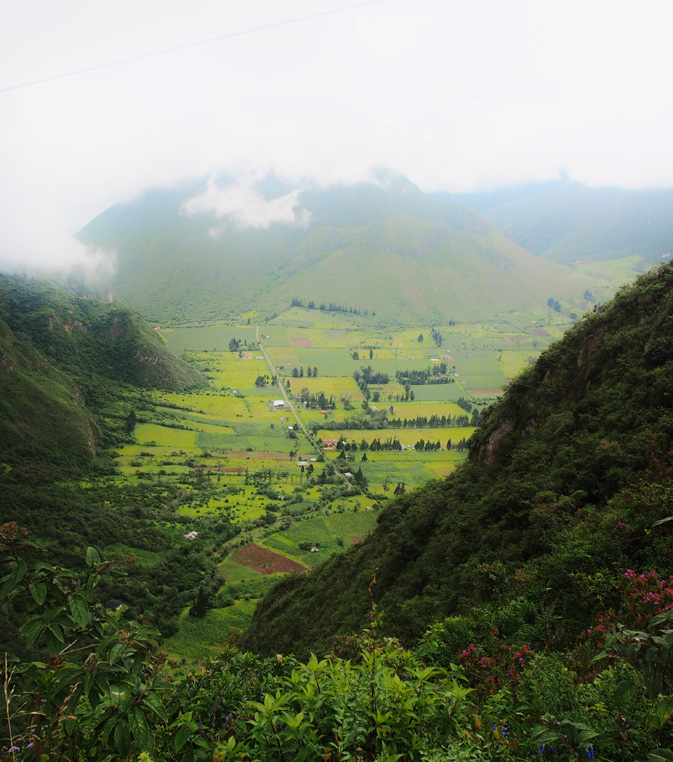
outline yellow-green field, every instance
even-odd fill
[[[179,631],[164,644],[170,654],[192,659],[205,657],[234,630],[248,625],[256,601],[277,577],[236,561],[236,550],[262,548],[309,567],[361,540],[375,524],[381,508],[397,492],[414,490],[433,479],[448,477],[463,460],[474,426],[406,428],[386,426],[393,419],[439,418],[472,420],[508,381],[563,330],[564,318],[542,307],[528,318],[475,326],[457,325],[436,327],[442,338],[437,347],[429,325],[392,333],[378,327],[362,329],[363,321],[348,315],[293,308],[267,324],[258,327],[228,324],[161,330],[169,348],[195,365],[208,380],[208,388],[181,393],[148,392],[148,404],[137,411],[138,423],[126,443],[118,447],[115,461],[119,485],[145,485],[171,496],[156,498],[157,522],[170,537],[171,546],[187,544],[186,534],[198,532],[192,549],[204,552],[218,573],[212,609],[202,618],[190,616],[186,608],[179,619]],[[444,361],[450,384],[416,384],[409,390],[397,382],[395,372],[424,372]],[[389,382],[362,390],[352,375],[370,364],[375,373],[388,373]],[[273,403],[284,398],[282,389],[271,383],[273,375],[289,381],[291,402],[310,435],[307,439],[289,407],[276,408]],[[305,409],[300,399],[302,391],[335,399],[336,409]],[[325,451],[312,438],[344,440],[358,446],[343,453]],[[397,439],[403,448],[398,451],[362,451],[361,443]],[[158,563],[152,551],[140,548],[139,564]],[[440,446],[437,450],[416,449],[420,440]],[[244,340],[245,347],[229,352],[231,339]],[[266,350],[273,369],[263,359]],[[291,375],[303,368],[303,378]]]
[[[412,448],[420,439],[433,442],[440,441],[443,450],[449,438],[455,446],[462,439],[468,440],[475,431],[475,427],[455,427],[453,428],[391,428],[380,430],[329,430],[321,431],[319,435],[322,439],[337,439],[341,437],[350,443],[354,442],[359,446],[363,439],[370,444],[375,438],[383,442],[389,439],[397,439],[403,447]],[[377,457],[379,451],[370,454],[368,450],[368,457]]]

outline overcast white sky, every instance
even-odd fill
[[[404,174],[424,190],[473,190],[557,177],[561,171],[587,184],[638,187],[673,187],[673,54],[670,42],[673,14],[672,0],[386,0],[355,5],[347,0],[117,0],[113,4],[84,0],[23,0],[3,3],[0,13],[0,168],[0,262],[57,262],[78,255],[71,235],[108,206],[148,188],[226,169],[272,168],[288,178],[310,175],[326,181],[357,179],[371,166],[386,166]],[[133,61],[103,68],[94,67],[136,57]],[[159,56],[147,54],[187,45]]]

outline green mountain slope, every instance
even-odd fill
[[[460,202],[479,210],[492,225],[528,250],[550,261],[562,263],[615,259],[636,255],[640,256],[648,263],[657,263],[670,256],[673,250],[673,190],[631,190],[616,188],[591,188],[565,179],[557,182],[534,184],[495,193],[453,194],[436,194],[438,198]]]
[[[12,460],[48,460],[81,464],[96,454],[96,443],[100,433],[95,416],[85,407],[80,393],[72,378],[49,362],[27,341],[18,338],[4,321],[0,321],[0,443],[0,457],[3,461],[8,457]]]
[[[432,622],[460,614],[466,648],[478,627],[498,628],[502,635],[540,648],[572,644],[578,633],[614,604],[617,587],[626,569],[656,568],[665,575],[673,572],[670,522],[655,523],[671,515],[673,414],[673,267],[667,265],[645,276],[575,327],[511,385],[501,400],[486,411],[485,421],[470,442],[470,459],[451,477],[391,503],[381,514],[377,528],[365,541],[306,576],[289,577],[261,601],[243,646],[262,652],[325,650],[333,635],[356,631],[365,623],[371,602],[368,587],[385,612],[386,631],[412,643]]]
[[[118,265],[113,284],[116,295],[158,321],[181,321],[233,317],[253,309],[266,317],[285,310],[293,297],[374,311],[385,324],[440,322],[463,315],[467,319],[490,317],[499,310],[519,309],[545,303],[551,294],[560,299],[579,297],[590,284],[576,273],[540,261],[496,231],[483,218],[463,206],[441,202],[427,195],[406,179],[381,173],[377,181],[350,186],[291,188],[270,177],[243,192],[234,185],[195,184],[168,191],[152,191],[140,199],[105,211],[82,231],[82,238],[97,246],[116,250]]]
[[[31,473],[43,466],[81,467],[97,452],[104,426],[100,411],[113,400],[123,397],[123,388],[154,387],[178,390],[206,383],[197,371],[165,350],[162,341],[138,314],[125,307],[76,297],[45,281],[0,276],[0,461]]]

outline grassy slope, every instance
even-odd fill
[[[669,540],[646,528],[670,511],[665,501],[643,517],[618,497],[656,457],[665,458],[673,436],[671,408],[673,381],[673,268],[667,266],[620,293],[613,303],[576,326],[512,384],[504,397],[490,409],[487,420],[472,439],[470,459],[455,475],[392,503],[380,516],[378,529],[360,545],[303,578],[289,578],[261,602],[243,645],[259,651],[303,651],[326,648],[332,635],[352,631],[363,625],[370,603],[367,590],[376,570],[375,596],[386,612],[386,628],[411,641],[432,622],[452,614],[469,612],[479,605],[506,605],[518,594],[530,614],[511,627],[530,627],[526,637],[543,639],[542,626],[551,627],[556,643],[575,636],[610,599],[596,590],[595,580],[606,580],[606,591],[626,568],[652,564],[666,574],[673,570]],[[595,526],[589,539],[573,526],[591,518]],[[615,528],[619,522],[642,528],[626,539]]]
[[[45,360],[28,341],[18,339],[4,321],[0,321],[0,443],[0,453],[4,459],[11,451],[14,458],[67,460],[73,463],[83,462],[95,454],[98,428],[94,415],[85,408],[80,394],[72,378]]]
[[[96,452],[96,444],[101,432],[100,410],[106,403],[124,395],[119,384],[140,387],[157,387],[178,390],[205,383],[200,374],[166,350],[161,339],[145,323],[139,315],[126,308],[77,298],[46,282],[1,276],[0,281],[0,387],[2,394],[0,405],[0,454],[4,460],[27,467],[34,461],[61,466],[84,462]]]
[[[489,315],[514,308],[525,309],[540,303],[542,294],[559,294],[559,299],[581,292],[579,278],[568,269],[543,263],[491,228],[481,232],[459,231],[445,224],[430,224],[407,215],[373,223],[361,229],[340,234],[340,242],[327,256],[316,262],[306,257],[304,268],[276,293],[288,300],[293,296],[318,303],[331,301],[375,312],[387,325],[441,323],[452,318],[463,321],[477,320],[489,310]]]
[[[482,208],[482,212],[491,224],[528,250],[550,261],[561,262],[606,260],[638,255],[650,263],[658,262],[661,256],[670,253],[673,230],[673,190],[638,191],[614,188],[590,188],[577,183],[562,181],[556,183],[542,184],[521,197],[509,199],[492,198],[493,206]],[[473,203],[480,209],[486,201],[478,194],[461,198],[468,205]]]
[[[110,209],[91,222],[81,234],[97,245],[117,249],[119,265],[114,284],[119,295],[155,320],[176,322],[237,316],[253,307],[266,316],[285,310],[293,296],[373,310],[385,324],[445,322],[464,311],[466,319],[493,314],[493,304],[505,311],[544,302],[551,295],[561,297],[582,293],[587,284],[578,277],[529,255],[488,225],[482,217],[461,206],[437,202],[401,177],[380,185],[372,184],[303,191],[299,201],[312,217],[307,228],[275,224],[266,229],[240,229],[230,220],[210,214],[190,217],[180,213],[182,203],[199,193],[197,185],[180,191],[153,191],[141,199]]]

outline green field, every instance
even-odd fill
[[[151,392],[149,403],[138,414],[132,442],[117,447],[116,470],[123,483],[165,485],[167,497],[157,516],[174,543],[188,543],[184,536],[195,530],[198,546],[206,550],[222,578],[213,606],[204,617],[193,617],[185,610],[179,618],[179,631],[164,644],[170,653],[191,659],[204,658],[235,629],[247,626],[257,598],[276,577],[237,562],[233,551],[250,543],[308,567],[362,539],[375,524],[380,506],[398,491],[411,491],[429,480],[446,477],[462,462],[474,426],[414,427],[418,419],[442,418],[470,422],[482,405],[499,394],[508,379],[546,346],[561,326],[539,315],[532,319],[473,326],[439,326],[441,347],[432,340],[430,327],[387,333],[375,327],[369,330],[346,317],[293,309],[258,329],[262,347],[256,344],[257,326],[215,325],[161,330],[172,351],[183,355],[208,378],[209,388],[183,393]],[[395,378],[396,371],[431,371],[445,362],[449,383],[402,385]],[[373,383],[363,391],[352,375],[368,366],[389,376],[388,384]],[[304,435],[302,425],[318,439],[343,440],[349,445],[343,457]],[[126,547],[118,551],[136,555],[143,567],[159,563],[159,556],[147,549]],[[294,409],[274,404],[284,392],[271,382],[274,375],[282,377]],[[375,440],[399,440],[400,450],[361,449]],[[316,405],[319,394],[332,401],[321,411]],[[230,351],[229,343],[233,338],[250,344]],[[263,358],[266,349],[273,368]]]
[[[220,325],[200,326],[184,328],[164,328],[160,331],[167,343],[168,349],[179,357],[186,351],[221,351],[228,350],[231,339],[240,339],[246,342],[256,342],[255,326],[241,326],[229,324],[227,325]]]

